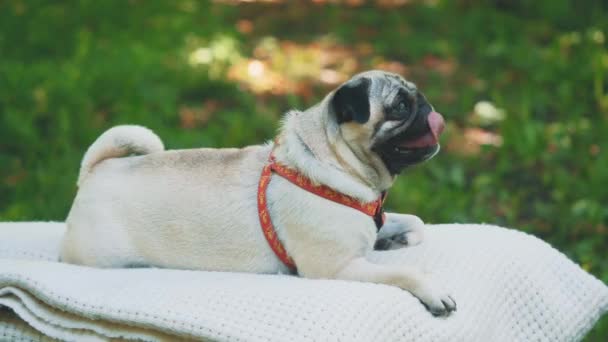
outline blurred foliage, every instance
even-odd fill
[[[592,273],[608,283],[608,157],[608,92],[607,5],[601,1],[523,0],[393,1],[246,1],[92,1],[1,0],[0,5],[0,220],[62,220],[68,212],[75,190],[76,175],[83,152],[102,131],[113,125],[130,122],[145,125],[158,132],[169,148],[240,146],[272,139],[282,112],[292,108],[305,108],[357,71],[379,68],[395,71],[416,82],[449,123],[443,150],[433,161],[404,173],[390,193],[388,207],[396,211],[414,213],[429,222],[485,222],[511,227],[535,234],[553,244]],[[597,341],[608,335],[608,322],[605,317],[588,338]]]

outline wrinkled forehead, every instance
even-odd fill
[[[376,116],[382,113],[384,109],[394,103],[397,95],[404,92],[409,95],[409,97],[415,98],[418,90],[415,84],[406,80],[402,77],[396,74],[382,71],[369,71],[357,75],[353,78],[365,77],[371,80],[371,84],[369,90],[370,109],[372,116]]]
[[[385,96],[398,90],[403,89],[407,92],[413,95],[417,92],[417,88],[415,84],[406,80],[402,77],[400,75],[388,72],[374,70],[361,73],[354,76],[353,79],[365,77],[371,80],[370,97],[377,96]]]
[[[393,98],[400,92],[405,92],[411,96],[415,96],[417,89],[415,85],[411,82],[409,82],[397,75],[389,74],[384,74],[383,77],[374,77],[370,91],[370,98],[377,100],[383,99],[392,103]]]

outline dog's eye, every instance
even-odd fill
[[[392,120],[404,120],[408,118],[410,114],[411,110],[410,106],[408,102],[404,100],[400,100],[396,105],[392,106],[392,110],[389,111],[387,119]]]
[[[401,113],[406,112],[407,110],[407,106],[404,101],[400,101],[397,107],[397,111]]]

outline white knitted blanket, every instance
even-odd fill
[[[432,272],[434,278],[451,289],[459,310],[447,318],[436,318],[429,314],[418,300],[405,291],[384,285],[328,280],[309,280],[291,276],[184,271],[157,269],[95,269],[57,263],[58,245],[65,226],[61,223],[0,223],[0,340],[43,341],[53,338],[76,341],[95,341],[121,338],[158,341],[184,339],[223,341],[564,341],[580,340],[608,308],[608,287],[541,240],[517,231],[485,225],[439,225],[430,227],[422,245],[389,252],[374,252],[372,258],[381,263],[414,264]]]

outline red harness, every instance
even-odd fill
[[[356,199],[338,192],[324,185],[316,185],[308,178],[294,170],[287,167],[276,162],[271,153],[269,161],[263,168],[258,187],[258,210],[259,218],[262,230],[267,241],[274,252],[281,261],[293,271],[297,270],[293,260],[289,255],[280,241],[274,228],[268,211],[266,191],[272,175],[273,171],[297,186],[307,191],[324,198],[352,208],[360,211],[373,218],[378,230],[385,221],[385,215],[382,208],[384,200],[387,197],[385,192],[375,201],[367,203],[361,203]]]

